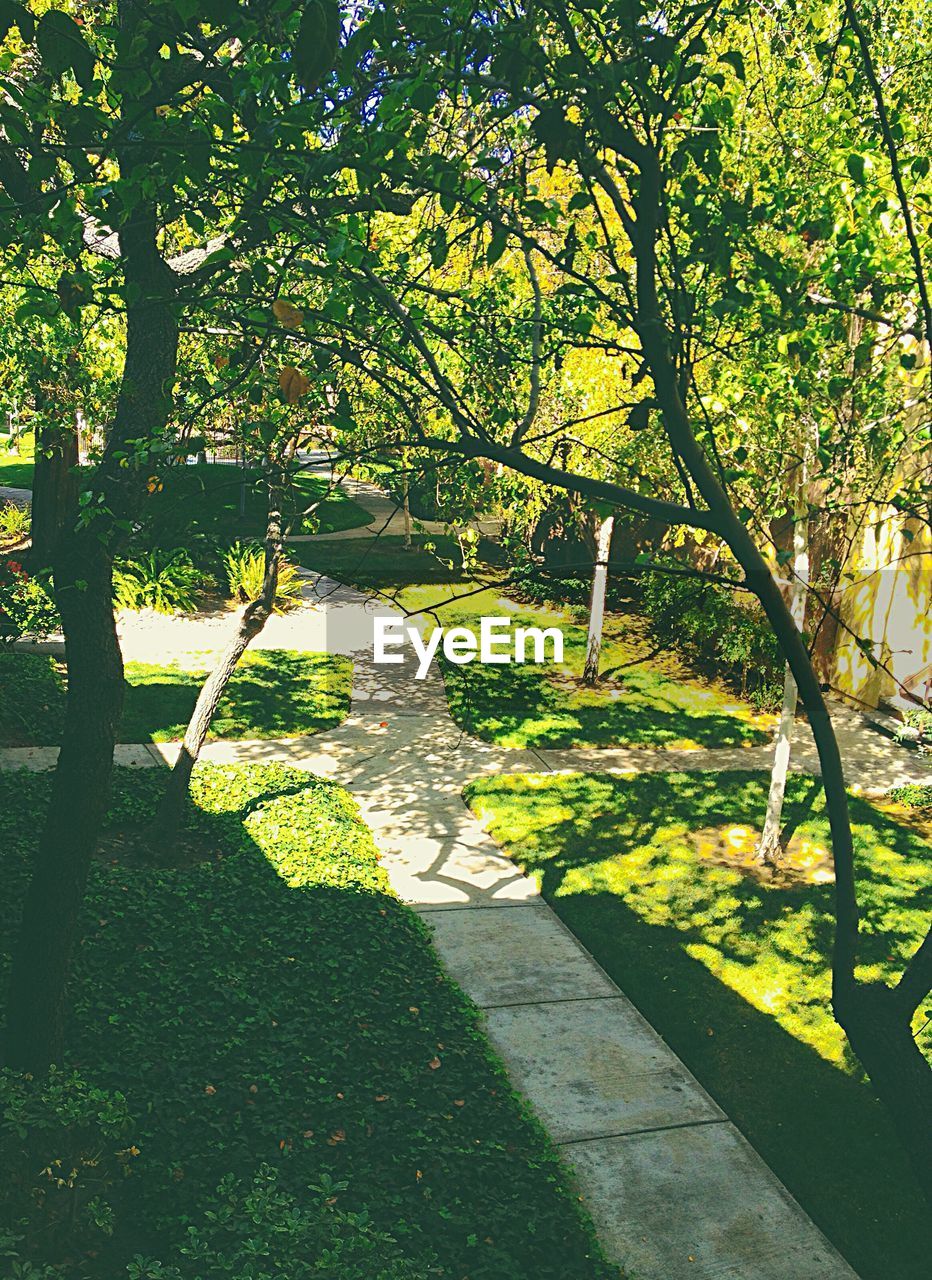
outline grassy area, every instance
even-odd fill
[[[200,768],[195,773],[186,838],[201,854],[181,868],[157,869],[106,854],[92,867],[71,984],[67,1067],[76,1066],[95,1089],[111,1092],[109,1111],[130,1116],[101,1138],[48,1124],[49,1104],[29,1106],[21,1139],[8,1120],[10,1093],[39,1089],[0,1071],[0,1138],[28,1153],[10,1168],[5,1161],[0,1210],[5,1228],[22,1217],[26,1244],[0,1243],[15,1272],[65,1280],[215,1280],[232,1277],[338,1280],[481,1280],[607,1280],[616,1273],[595,1258],[595,1247],[549,1141],[514,1097],[482,1034],[477,1014],[442,972],[424,923],[394,897],[352,800],[336,785],[281,766]],[[5,990],[8,951],[50,782],[46,775],[0,774],[0,857],[5,890],[0,907],[0,979]],[[152,820],[163,772],[118,770],[108,840]],[[96,1165],[80,1169],[76,1205],[37,1171],[55,1143],[96,1151]],[[90,1098],[95,1115],[109,1108],[100,1092]],[[80,1193],[90,1182],[98,1195],[92,1207]],[[93,1219],[109,1220],[112,1236],[94,1226]]]
[[[194,466],[172,467],[159,476],[161,487],[147,497],[142,515],[151,525],[155,540],[165,545],[186,545],[186,533],[195,532],[223,540],[260,535],[265,529],[267,502],[259,471],[219,463],[207,463]],[[336,490],[315,513],[314,532],[333,532],[367,525],[370,515],[341,490]],[[285,514],[286,522],[322,496],[328,486],[323,478],[299,472]],[[306,526],[299,520],[292,531],[299,532]],[[245,511],[241,516],[241,501]]]
[[[30,459],[15,453],[0,452],[0,486],[6,487],[31,489],[33,481],[34,469],[34,462]]]
[[[831,884],[825,874],[828,833],[819,783],[809,778],[790,779],[786,815],[798,863],[794,874],[767,884],[740,863],[766,808],[767,777],[749,773],[606,775],[514,776],[476,781],[468,790],[468,800],[512,858],[538,879],[546,899],[700,1079],[865,1280],[919,1280],[928,1270],[928,1217],[887,1118],[863,1078],[830,1011]],[[932,878],[928,846],[917,834],[853,797],[852,816],[860,870],[863,919],[862,976],[890,981],[925,933]],[[932,1030],[926,1026],[920,1039],[932,1055]]]
[[[343,656],[280,650],[251,650],[244,655],[219,706],[211,728],[211,738],[271,738],[303,735],[334,727],[344,719],[348,711],[352,681],[352,662]],[[0,745],[55,745],[60,741],[65,699],[62,665],[49,656],[0,650]],[[122,742],[169,741],[182,737],[207,669],[187,669],[174,664],[148,664],[126,663],[126,692],[120,738]]]
[[[517,625],[561,628],[564,636],[564,664],[515,664],[506,666],[442,664],[452,715],[461,726],[482,739],[510,748],[624,745],[659,747],[724,747],[768,742],[772,718],[756,715],[750,706],[717,684],[697,681],[674,655],[658,651],[642,619],[632,614],[608,614],[605,621],[600,683],[591,689],[581,683],[587,636],[586,614],[571,608],[561,610],[518,603],[492,589],[439,606],[434,615],[443,626],[466,625],[477,629],[482,614],[511,617]],[[445,592],[441,589],[417,586],[400,592],[398,601],[411,611],[436,606]],[[453,598],[462,588],[449,587],[444,594]]]
[[[412,548],[406,548],[403,537],[390,536],[315,543],[291,543],[288,548],[290,556],[304,566],[356,587],[379,589],[394,597],[404,588],[417,584],[471,584],[461,566],[462,558],[454,538],[438,535],[417,535],[412,538]],[[483,541],[482,548],[484,555],[493,558],[501,554],[493,544]]]

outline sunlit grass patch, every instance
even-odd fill
[[[710,839],[719,853],[723,833],[743,829],[745,843],[759,828],[765,810],[768,778],[758,773],[727,773],[511,776],[476,780],[466,791],[470,803],[511,857],[537,880],[551,905],[689,1065],[865,1277],[917,1277],[927,1265],[919,1227],[926,1215],[887,1118],[871,1093],[831,1012],[832,883],[827,877],[797,874],[766,880],[739,861],[708,855]],[[894,982],[928,928],[932,891],[932,861],[926,841],[855,796],[851,802],[862,908],[861,978]],[[820,783],[796,775],[789,780],[785,820],[792,847],[824,870],[831,865],[817,851],[831,848]],[[932,1058],[932,1007],[926,1003],[915,1020],[920,1042]],[[846,1170],[846,1202],[842,1205],[826,1191],[838,1166]]]

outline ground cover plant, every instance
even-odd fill
[[[4,1183],[0,1196],[10,1228],[0,1235],[4,1270],[21,1263],[30,1278],[212,1280],[231,1276],[397,1280],[434,1276],[462,1280],[607,1280],[615,1272],[594,1258],[595,1246],[548,1141],[514,1098],[480,1031],[476,1013],[441,971],[423,922],[392,895],[369,833],[348,795],[334,784],[283,766],[198,767],[185,832],[189,858],[177,867],[153,867],[138,859],[127,834],[150,821],[165,776],[158,770],[119,770],[101,855],[92,865],[71,986],[73,1004],[64,1072],[34,1083],[0,1072],[0,1144],[7,1155],[23,1150],[15,1125],[26,1127],[32,1151],[79,1145],[79,1134],[62,1132],[64,1117],[80,1120],[103,1154],[93,1170],[81,1165],[74,1194],[54,1193],[35,1162]],[[0,913],[3,969],[49,784],[47,775],[0,774],[0,856],[6,888]],[[79,1209],[64,1229],[61,1200]],[[41,1204],[29,1194],[35,1183],[47,1192]]]
[[[870,1090],[829,1008],[832,881],[821,786],[811,778],[791,777],[787,795],[787,833],[792,835],[792,869],[772,881],[751,870],[754,822],[760,822],[768,777],[748,772],[683,774],[520,776],[478,780],[468,788],[468,800],[512,858],[537,878],[548,902],[677,1052],[866,1280],[917,1280],[927,1271],[927,1213],[886,1113]],[[897,975],[922,936],[932,884],[928,845],[920,836],[853,796],[852,815],[863,882],[862,978],[889,981]],[[932,1057],[931,1008],[921,1006],[914,1029]],[[845,1196],[834,1194],[838,1168],[845,1169]]]
[[[218,709],[211,728],[211,738],[270,738],[296,736],[332,728],[344,719],[349,708],[353,664],[344,656],[295,651],[258,649],[246,652]],[[65,706],[64,667],[50,656],[0,650],[0,745],[59,745]],[[154,664],[129,662],[125,666],[126,688],[120,742],[171,741],[182,737],[207,669],[206,657],[203,665]]]
[[[595,687],[586,687],[581,680],[587,638],[585,612],[571,607],[560,609],[522,603],[492,589],[458,600],[461,588],[447,589],[450,602],[444,605],[442,588],[414,587],[400,592],[398,600],[407,610],[431,609],[425,624],[464,625],[477,629],[482,614],[511,617],[516,625],[560,628],[564,635],[564,662],[560,665],[527,663],[522,665],[454,665],[441,659],[451,711],[458,724],[482,739],[507,747],[643,746],[676,748],[757,745],[769,741],[771,720],[716,683],[697,679],[679,659],[653,642],[641,617],[632,613],[607,614],[603,642],[602,676]]]

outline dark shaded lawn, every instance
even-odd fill
[[[268,738],[298,736],[331,728],[340,723],[348,713],[352,680],[352,662],[338,655],[277,650],[250,650],[243,656],[211,725],[210,738]],[[62,668],[49,656],[0,650],[0,745],[58,745],[62,733],[65,696]],[[123,742],[168,741],[182,738],[207,670],[186,670],[172,664],[129,663],[125,664],[126,692],[119,740]]]
[[[146,1261],[134,1274],[196,1280],[209,1276],[364,1277],[373,1280],[482,1277],[523,1280],[607,1280],[616,1272],[593,1259],[594,1246],[550,1144],[515,1099],[480,1030],[477,1013],[443,974],[423,922],[393,896],[369,834],[348,794],[333,784],[281,766],[197,767],[187,833],[199,841],[206,860],[178,870],[101,860],[92,869],[71,984],[68,1061],[97,1087],[124,1092],[134,1124],[119,1145],[132,1146],[131,1175],[104,1190],[116,1223],[112,1239],[93,1232],[74,1240],[61,1280],[115,1280],[135,1254]],[[5,891],[0,906],[0,980],[5,990],[8,950],[49,785],[47,775],[0,773],[0,857]],[[150,822],[165,774],[154,770],[117,770],[111,824]],[[52,1241],[38,1236],[28,1258],[37,1264]],[[366,1210],[371,1220],[345,1217]]]
[[[554,909],[688,1065],[865,1280],[920,1280],[928,1271],[929,1218],[884,1111],[866,1084],[830,1011],[831,883],[767,886],[733,866],[716,863],[700,852],[709,830],[760,828],[769,779],[752,773],[669,774],[520,776],[475,781],[468,789],[469,801],[513,859],[536,876]],[[891,981],[924,934],[932,901],[932,861],[923,839],[852,796],[852,813],[861,880],[864,976]],[[787,823],[814,849],[830,847],[820,785],[812,779],[793,777],[788,788]],[[927,1026],[921,1038],[932,1056],[932,1034]],[[917,1020],[917,1028],[932,1015],[928,1007]]]
[[[373,588],[393,597],[403,588],[415,584],[439,584],[460,583],[474,585],[462,567],[462,557],[455,538],[441,535],[415,535],[410,548],[406,548],[403,537],[383,536],[310,543],[291,543],[288,548],[290,556],[303,566],[359,588]],[[484,569],[498,577],[502,571],[497,565],[504,553],[494,544],[484,538],[480,545]]]
[[[262,535],[266,529],[267,497],[259,471],[220,463],[170,467],[157,476],[162,487],[146,497],[141,514],[152,530],[152,540],[162,545],[185,545],[191,534],[209,535],[223,541]],[[339,489],[326,499],[309,523],[298,514],[323,495],[327,487],[323,478],[299,472],[286,499],[285,521],[294,525],[291,531],[333,532],[367,525],[371,517],[363,508]]]

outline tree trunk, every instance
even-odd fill
[[[4,1053],[9,1064],[38,1074],[62,1060],[65,986],[79,925],[85,882],[106,810],[112,773],[114,744],[122,707],[123,669],[112,606],[112,563],[117,532],[135,513],[142,489],[139,476],[121,460],[135,449],[128,441],[151,440],[163,432],[171,409],[179,333],[174,307],[174,278],[157,252],[155,210],[142,207],[119,234],[125,280],[139,299],[127,307],[127,346],[116,415],[93,488],[102,512],[83,525],[63,529],[53,563],[56,597],[65,633],[68,689],[64,734],[52,785],[52,794],[26,899],[11,974]]]
[[[411,530],[412,526],[409,499],[409,477],[406,469],[402,481],[402,493],[404,528],[404,546],[406,550],[410,550],[412,545],[412,539]]]
[[[44,431],[42,439],[37,442],[31,511],[31,559],[34,567],[45,567],[52,564],[58,539],[64,528],[76,518],[79,478],[76,470],[79,458],[77,430],[72,428],[52,432]]]
[[[921,949],[923,964],[909,966],[910,984],[879,993],[855,978],[859,933],[853,843],[843,766],[832,722],[806,646],[771,572],[693,433],[670,348],[657,293],[656,240],[662,207],[661,174],[654,154],[643,151],[636,207],[638,218],[632,241],[635,257],[639,336],[669,440],[714,518],[719,532],[744,572],[747,584],[759,598],[797,683],[818,752],[835,868],[835,931],[832,961],[832,1009],[896,1125],[922,1188],[929,1188],[929,1152],[932,1148],[932,1108],[930,1104],[930,1068],[910,1035],[902,1034],[902,1019],[908,1019],[928,991],[928,939]],[[897,1003],[900,1031],[886,1014],[889,998]],[[878,1009],[886,1015],[879,1031],[871,1022]]]
[[[583,683],[592,686],[598,682],[608,576],[608,565],[614,522],[614,516],[608,516],[601,521],[598,528],[595,559],[590,597],[587,645],[583,674]]]
[[[777,867],[782,853],[782,816],[799,690],[791,668],[788,662],[785,666],[783,699],[779,724],[775,741],[774,756],[763,831],[756,852],[757,861],[762,865]],[[808,490],[811,448],[807,438],[800,460],[794,506],[792,574],[789,592],[789,610],[795,625],[801,633],[804,628],[807,590],[809,575],[809,497]]]
[[[278,575],[282,552],[282,485],[278,483],[270,486],[269,513],[265,544],[265,571],[261,595],[243,610],[237,630],[202,687],[186,730],[179,755],[172,769],[151,834],[153,854],[163,860],[176,840],[183,815],[192,773],[201,752],[218,705],[241,658],[252,641],[260,634],[274,607],[278,584]]]

